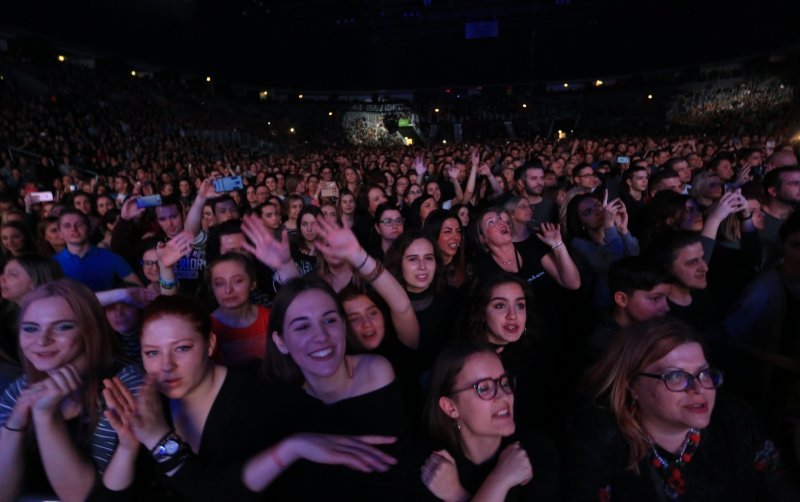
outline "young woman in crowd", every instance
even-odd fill
[[[440,259],[431,240],[418,231],[405,231],[395,242],[389,250],[386,257],[386,267],[404,288],[416,313],[420,328],[420,337],[418,361],[420,368],[427,369],[431,368],[436,355],[449,340],[453,330],[453,320],[457,318],[459,298],[454,289],[444,285],[440,275],[441,271]]]
[[[380,240],[374,227],[375,213],[379,206],[388,202],[388,199],[383,188],[378,185],[371,185],[364,187],[358,200],[359,213],[357,215],[354,223],[353,230],[359,240],[366,248],[370,249],[379,245]]]
[[[70,500],[83,500],[87,498],[101,475],[106,470],[117,443],[117,435],[103,414],[100,397],[103,378],[117,376],[121,385],[134,390],[141,385],[141,374],[134,366],[122,367],[116,363],[112,355],[112,340],[105,322],[103,310],[92,292],[82,285],[63,278],[40,286],[23,299],[20,314],[19,344],[25,375],[8,386],[0,401],[0,469],[3,473],[0,498],[8,500],[28,494]]]
[[[432,195],[424,194],[416,198],[410,205],[406,215],[408,228],[417,230],[421,230],[428,215],[439,208],[439,207]]]
[[[557,500],[559,492],[558,473],[558,457],[552,442],[543,434],[536,432],[520,434],[516,425],[514,379],[492,348],[480,344],[462,343],[444,350],[436,361],[425,406],[424,416],[430,438],[439,449],[430,453],[421,468],[420,477],[429,497],[444,500]]]
[[[296,225],[299,231],[294,241],[292,248],[292,253],[293,259],[297,265],[301,276],[314,272],[317,268],[317,250],[315,245],[318,235],[317,215],[320,215],[320,210],[315,206],[308,205],[302,208],[296,219]]]
[[[37,225],[37,244],[40,255],[51,256],[60,252],[64,249],[66,245],[58,229],[58,218],[53,216],[42,218]]]
[[[561,329],[564,317],[558,314],[564,303],[558,301],[560,289],[577,290],[581,285],[579,272],[562,239],[559,225],[542,223],[539,231],[523,243],[514,244],[509,216],[500,207],[487,210],[473,221],[470,235],[476,250],[475,265],[477,278],[483,278],[506,271],[526,281],[532,288],[536,302],[534,307],[538,317],[554,332]]]
[[[355,220],[356,206],[356,199],[352,192],[345,190],[340,190],[340,197],[338,203],[338,210],[342,224],[349,228],[353,228]]]
[[[422,187],[416,183],[410,183],[407,187],[405,192],[403,196],[404,204],[404,208],[409,208],[414,201],[418,198],[423,195]]]
[[[59,265],[52,258],[29,254],[16,257],[9,260],[6,264],[0,277],[0,295],[5,301],[0,310],[0,321],[5,328],[3,331],[4,335],[0,341],[0,349],[4,350],[8,357],[16,361],[18,353],[17,332],[19,313],[19,308],[25,295],[41,285],[63,277],[63,273]]]
[[[389,203],[385,203],[378,206],[375,212],[374,227],[380,239],[379,245],[371,249],[372,256],[383,262],[385,254],[396,239],[403,233],[404,227],[404,219],[397,207]]]
[[[24,223],[17,221],[11,221],[3,224],[0,228],[0,243],[5,259],[7,260],[13,257],[36,252],[36,248],[33,238]]]
[[[466,254],[464,250],[463,242],[462,227],[460,222],[453,212],[444,210],[436,210],[429,215],[423,228],[423,233],[436,243],[436,248],[443,264],[443,275],[448,285],[457,288],[461,287],[467,276]]]
[[[188,500],[252,499],[288,466],[300,459],[334,462],[338,438],[309,435],[295,435],[277,442],[283,435],[282,427],[288,422],[266,400],[263,385],[253,376],[215,364],[211,358],[216,342],[208,317],[201,306],[192,297],[162,296],[152,303],[144,313],[141,340],[144,365],[149,377],[138,398],[134,398],[117,379],[105,380],[104,396],[109,408],[107,414],[120,436],[120,445],[103,477],[104,486],[111,491],[148,489],[147,470],[136,472],[136,458],[140,455],[149,455],[158,480]],[[354,439],[350,440],[370,451],[366,444]],[[164,407],[160,392],[170,405]],[[247,471],[244,463],[252,458]],[[267,446],[276,442],[275,447],[264,450]],[[342,453],[351,459],[357,455]]]
[[[216,335],[219,352],[225,365],[231,367],[244,367],[255,361],[261,361],[264,357],[266,346],[266,331],[269,319],[269,309],[250,302],[250,293],[256,289],[256,275],[255,264],[244,254],[233,252],[224,254],[208,265],[211,290],[219,306],[211,315],[212,330]]]
[[[304,202],[301,196],[295,194],[291,194],[284,199],[283,204],[283,217],[284,225],[289,231],[290,237],[292,237],[299,232],[298,217],[304,206]]]
[[[521,197],[511,196],[506,201],[503,206],[510,218],[511,228],[513,237],[512,240],[515,243],[524,241],[531,237],[533,233],[530,227],[533,216],[533,212],[531,207],[527,200]]]
[[[313,276],[287,282],[277,294],[271,315],[265,370],[270,380],[278,384],[282,395],[271,397],[273,405],[287,411],[292,418],[292,426],[299,430],[333,434],[377,435],[396,438],[397,442],[386,449],[396,457],[406,448],[407,425],[399,387],[390,363],[382,357],[373,355],[346,355],[346,323],[341,306],[327,283]],[[399,500],[405,497],[404,473],[400,465],[389,466],[378,473],[360,473],[337,467],[304,464],[286,475],[293,481],[286,486],[293,498],[305,499],[315,497],[373,500]],[[323,230],[323,238],[330,243],[329,252],[343,258],[356,254],[358,243],[348,232],[333,228]],[[373,281],[386,273],[380,264],[362,252],[358,258],[365,262],[360,269]],[[350,244],[340,246],[342,240],[352,240]]]
[[[718,501],[795,500],[797,495],[782,476],[778,452],[774,444],[765,437],[764,432],[751,410],[738,400],[716,391],[723,382],[723,373],[708,362],[698,336],[690,327],[670,318],[660,318],[633,325],[621,332],[590,375],[590,392],[596,401],[578,412],[568,433],[566,487],[568,500],[695,500]]]
[[[628,217],[625,205],[618,199],[608,202],[607,192],[603,201],[593,194],[579,194],[570,201],[567,211],[567,225],[565,236],[581,275],[582,290],[587,303],[596,308],[607,308],[611,306],[611,296],[608,286],[608,269],[611,263],[625,256],[634,256],[639,254],[639,242],[628,230]]]

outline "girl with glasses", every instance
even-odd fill
[[[485,345],[469,343],[452,346],[441,353],[434,367],[424,413],[428,433],[435,449],[425,460],[420,471],[421,490],[444,500],[558,500],[557,469],[558,463],[554,446],[548,438],[539,432],[524,436],[518,434],[514,412],[514,381],[493,349]]]
[[[610,499],[617,500],[705,500],[709,501],[782,500],[795,500],[796,494],[781,474],[778,450],[767,438],[753,411],[742,402],[717,392],[724,379],[721,371],[709,364],[697,334],[688,326],[670,318],[660,318],[634,325],[621,332],[589,376],[589,390],[596,400],[576,413],[568,433],[567,474],[568,500]]]
[[[374,227],[380,239],[380,245],[373,248],[371,254],[379,260],[383,260],[386,252],[391,246],[394,241],[403,233],[404,227],[404,220],[400,211],[392,204],[386,203],[381,205],[376,209],[374,219]]]

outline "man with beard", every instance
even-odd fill
[[[558,223],[558,211],[553,199],[543,197],[543,191],[545,187],[545,181],[544,168],[539,164],[533,163],[529,163],[515,170],[514,177],[517,191],[519,195],[527,200],[532,210],[532,222],[533,228],[539,228],[541,223]]]
[[[764,213],[764,229],[759,233],[765,249],[765,259],[768,264],[778,258],[780,251],[780,243],[778,237],[778,229],[795,210],[800,202],[800,169],[796,166],[785,166],[770,171],[765,176],[763,186],[766,202],[761,206]]]

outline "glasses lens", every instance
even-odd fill
[[[683,371],[673,371],[665,374],[663,377],[664,382],[669,390],[674,391],[682,391],[687,389],[691,384],[694,377],[690,374]]]
[[[703,371],[698,375],[698,379],[701,385],[706,388],[711,389],[715,389],[721,386],[723,382],[723,375],[722,371],[716,368],[710,368]]]
[[[475,384],[475,388],[478,395],[481,399],[485,400],[489,400],[493,399],[496,394],[497,390],[497,386],[495,381],[491,379],[487,379],[479,382]]]
[[[509,394],[513,394],[515,386],[515,380],[513,377],[505,376],[500,379],[500,387],[504,393]]]

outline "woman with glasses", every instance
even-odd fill
[[[376,209],[374,219],[374,227],[380,239],[380,245],[374,247],[371,251],[371,255],[382,261],[386,253],[396,239],[403,233],[404,227],[404,219],[401,213],[397,207],[389,203],[383,203]]]
[[[445,349],[440,355],[434,367],[424,413],[427,429],[434,448],[422,465],[420,476],[426,498],[433,496],[445,500],[558,500],[557,468],[558,464],[556,451],[550,440],[540,432],[523,436],[517,433],[514,410],[514,381],[493,349],[484,345],[464,343]]]
[[[766,437],[752,410],[743,403],[716,391],[723,382],[723,373],[708,362],[698,336],[690,327],[673,319],[659,318],[632,326],[621,332],[589,376],[589,390],[595,401],[582,408],[572,420],[567,453],[567,500],[696,500],[713,501],[796,500],[794,491],[781,474],[778,450]]]

